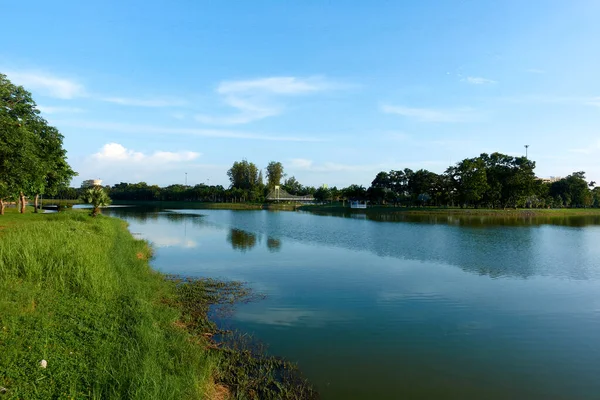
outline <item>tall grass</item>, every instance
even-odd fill
[[[39,399],[57,398],[128,399],[186,399],[205,398],[211,386],[211,377],[215,374],[218,360],[176,323],[181,312],[165,303],[176,294],[172,285],[148,267],[150,251],[145,242],[133,239],[121,221],[105,217],[91,218],[84,213],[65,213],[54,215],[7,216],[0,218],[0,386],[6,391],[0,398]],[[40,367],[40,360],[47,360],[47,368]]]

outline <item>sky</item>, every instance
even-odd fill
[[[245,159],[264,169],[270,161],[281,161],[288,176],[295,176],[303,185],[344,187],[354,183],[368,186],[378,171],[425,168],[438,174],[462,159],[496,151],[515,156],[527,155],[536,162],[538,177],[565,176],[575,171],[586,171],[589,180],[600,180],[600,2],[593,0],[523,0],[325,1],[112,1],[33,1],[3,1],[0,55],[0,72],[31,92],[44,117],[62,132],[70,164],[80,175],[71,182],[76,187],[85,179],[101,179],[107,184],[142,181],[163,186],[177,183],[230,185],[226,173],[234,161]]]

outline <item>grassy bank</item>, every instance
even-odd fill
[[[179,281],[166,278],[149,267],[150,250],[144,241],[133,239],[122,220],[105,217],[90,218],[85,212],[68,212],[56,214],[18,214],[11,208],[0,221],[0,398],[23,399],[73,398],[172,399],[283,398],[310,398],[314,392],[294,375],[281,384],[280,371],[291,366],[271,358],[216,345],[210,337],[218,331],[207,316],[210,305],[231,304],[249,295],[240,285],[206,281]],[[48,364],[44,369],[40,364],[43,359]]]
[[[177,309],[161,304],[162,298],[172,298],[174,294],[162,278],[148,267],[149,249],[143,241],[134,240],[120,220],[99,217],[94,220],[83,213],[66,213],[58,215],[17,215],[10,212],[1,219],[0,272],[0,386],[4,387],[8,398],[38,399],[57,398],[117,398],[156,399],[205,398],[211,390],[211,382],[217,363],[213,356],[188,340],[188,334],[174,325],[180,316]],[[41,360],[47,360],[47,368],[40,367]]]
[[[370,206],[366,209],[353,209],[340,203],[331,205],[302,205],[298,210],[319,213],[353,213],[384,214],[401,213],[405,214],[422,215],[488,216],[501,217],[567,216],[600,216],[600,208],[584,208],[540,209],[485,209],[438,207],[402,207],[384,206],[378,205],[374,206]]]

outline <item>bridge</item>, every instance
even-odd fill
[[[266,200],[271,201],[282,201],[305,202],[313,202],[315,198],[311,195],[298,196],[289,194],[289,193],[279,186],[275,186],[273,190],[268,193]]]

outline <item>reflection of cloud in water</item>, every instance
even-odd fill
[[[162,237],[152,236],[150,240],[153,245],[157,247],[173,247],[190,248],[194,248],[198,246],[197,242],[192,240],[173,237]]]
[[[329,323],[336,322],[348,321],[352,319],[350,316],[345,318],[338,314],[316,310],[311,310],[291,308],[270,308],[266,310],[258,312],[240,312],[236,314],[234,318],[240,321],[268,325],[284,326],[287,327],[298,326],[321,327]]]

